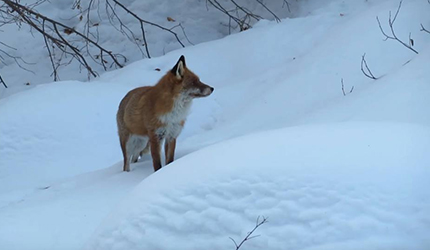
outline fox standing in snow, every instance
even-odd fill
[[[168,164],[174,160],[174,155],[176,144],[176,139],[182,130],[192,102],[193,98],[209,96],[213,92],[214,88],[202,83],[198,77],[186,67],[184,56],[181,56],[175,66],[163,76],[155,86],[140,87],[130,91],[121,101],[117,115],[117,124],[121,147],[124,159],[123,171],[130,171],[130,162],[135,163],[138,159],[139,155],[146,153],[150,149],[153,162],[154,171],[160,170],[161,166],[160,152],[163,139],[165,142],[165,163]]]

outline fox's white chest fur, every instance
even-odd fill
[[[157,130],[157,134],[163,138],[177,138],[181,132],[183,128],[183,123],[186,119],[189,113],[190,108],[193,100],[184,95],[179,95],[175,100],[171,111],[158,117],[158,119],[165,125]]]

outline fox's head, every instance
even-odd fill
[[[186,67],[185,58],[182,54],[175,66],[171,69],[170,74],[173,74],[175,79],[175,87],[178,91],[187,96],[192,98],[205,97],[210,95],[214,90],[214,88],[207,85],[201,82],[198,76],[196,75]]]

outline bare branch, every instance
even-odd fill
[[[239,249],[238,245],[234,239],[230,237],[229,238],[235,245],[236,249]]]
[[[177,25],[181,28],[181,29],[183,33],[184,36],[189,44],[194,45],[196,45],[190,41],[185,31],[185,29],[181,23]],[[173,26],[172,30],[174,28]]]
[[[281,22],[280,18],[274,13],[260,0],[256,0],[259,4],[263,6],[267,11],[273,15],[275,19],[278,23]]]
[[[288,1],[287,0],[283,0],[283,4],[282,7],[284,7],[286,5],[289,12],[291,12],[290,5]]]
[[[363,54],[361,62],[361,70],[365,76],[371,79],[376,80],[379,78],[375,77],[369,68],[367,64],[367,62],[365,58],[365,55],[367,54]]]
[[[17,50],[17,49],[11,46],[0,41],[0,44],[8,48],[13,50]]]
[[[347,94],[345,93],[344,84],[343,78],[341,78],[341,82],[342,90],[343,95],[346,96]],[[349,92],[348,94],[349,94],[353,92],[354,87],[353,85]]]
[[[35,11],[32,7],[36,6],[45,1],[46,0],[40,0],[34,5],[30,5],[26,6],[19,3],[19,1],[3,0],[5,6],[9,8],[9,19],[20,20],[17,22],[22,22],[34,29],[43,36],[53,70],[54,81],[59,80],[57,68],[62,65],[61,60],[55,65],[53,50],[58,48],[62,53],[59,59],[61,59],[66,55],[70,55],[80,63],[80,66],[85,68],[88,72],[90,76],[97,77],[98,75],[92,68],[85,58],[85,54],[81,52],[82,48],[76,47],[70,40],[65,38],[64,34],[70,35],[72,34],[80,38],[84,42],[87,53],[90,57],[94,59],[89,51],[89,47],[90,45],[100,50],[98,58],[100,62],[99,64],[103,65],[106,71],[105,63],[108,62],[104,59],[104,55],[107,55],[118,68],[124,67],[118,60],[121,55],[114,54],[100,45],[87,34],[82,33],[69,26],[54,20]],[[66,65],[70,63],[70,60]]]
[[[226,0],[222,1],[216,0],[206,0],[206,4],[207,10],[210,3],[216,9],[220,11],[228,17],[228,22],[229,34],[231,33],[231,29],[234,29],[238,27],[240,31],[246,30],[252,27],[251,22],[263,19],[260,15],[254,13],[248,9],[244,6],[242,0],[242,5],[238,4],[235,0]],[[265,10],[271,14],[277,22],[281,22],[281,19],[265,4],[263,0],[255,0],[258,4],[262,6]],[[286,5],[290,13],[291,11],[289,2],[286,0],[282,0],[282,9]],[[232,26],[232,22],[237,25],[238,26]]]
[[[53,25],[56,33],[67,47],[71,49],[73,52],[72,56],[76,58],[76,59],[89,71],[87,72],[97,78],[98,74],[92,70],[92,69],[78,49],[70,44],[61,34],[58,29],[56,24],[54,23]]]
[[[51,47],[46,36],[43,36],[46,48],[48,52],[48,55],[50,59],[53,70],[54,81],[56,81],[58,80],[57,67],[55,67],[53,55],[52,55],[50,47]],[[45,20],[43,20],[42,25],[42,31],[45,32]]]
[[[344,85],[343,78],[341,78],[342,91],[344,96],[346,96],[345,90],[344,89]]]
[[[142,53],[141,45],[136,43],[136,40],[139,40],[135,35],[132,30],[125,25],[117,14],[114,8],[111,4],[109,0],[106,0],[106,11],[109,17],[109,21],[113,27],[129,38],[138,48]],[[147,43],[146,36],[143,24],[144,23],[140,22],[140,27],[145,48],[146,52],[146,57],[151,58],[149,51],[149,48]],[[115,17],[116,21],[119,23],[120,27],[119,29],[116,28],[114,23],[113,22],[113,17]],[[129,36],[129,32],[130,33],[132,37]],[[108,9],[110,9],[110,14]],[[126,31],[123,30],[125,29]]]
[[[228,11],[225,7],[216,0],[207,0],[207,3],[209,3],[217,9],[229,17],[229,22],[232,20],[237,24],[241,31],[247,30],[247,29],[251,28],[249,12],[245,10],[242,8],[237,8],[233,10]],[[242,17],[239,17],[238,10],[243,10],[244,14],[246,14]],[[236,11],[237,16],[232,15],[230,12],[233,12]],[[259,18],[254,16],[252,13],[252,17],[253,17],[257,20],[259,20]],[[237,5],[238,4],[233,1],[233,3]]]
[[[398,41],[401,44],[410,50],[417,54],[418,54],[418,50],[417,52],[412,46],[407,44],[398,38],[396,34],[395,35],[394,24],[401,8],[403,0],[401,0],[398,7],[396,12],[393,18],[392,19],[391,10],[389,13],[389,17],[388,22],[390,29],[391,33],[389,36],[384,30],[380,22],[379,17],[376,17],[379,27],[382,33],[385,37],[384,41],[388,40],[389,39]]]
[[[7,87],[8,89],[8,87],[3,79],[1,75],[0,76],[0,81],[6,89]]]
[[[257,219],[255,227],[249,232],[247,234],[245,238],[238,244],[237,243],[234,239],[230,237],[230,241],[231,239],[234,244],[235,244],[236,250],[240,249],[240,248],[245,242],[254,238],[259,237],[259,235],[252,236],[255,230],[263,224],[267,222],[268,222],[266,217],[261,217],[263,218],[260,222],[260,215]]]
[[[168,29],[158,24],[148,21],[144,20],[131,11],[126,7],[122,4],[120,3],[116,0],[111,0],[114,2],[129,14],[131,15],[140,22],[141,26],[142,35],[145,43],[146,49],[147,47],[147,45],[146,38],[143,24],[148,24],[156,27],[162,30],[166,31],[170,33],[175,37],[179,44],[183,47],[185,47],[185,46],[181,41],[178,36],[174,31],[172,31],[173,28]],[[147,49],[148,56],[149,58],[149,52]],[[106,0],[108,1],[110,0]]]
[[[426,29],[423,25],[422,23],[421,26],[421,30],[419,31],[423,31],[430,34],[430,31]],[[429,0],[429,1],[430,1],[430,0]]]
[[[35,64],[26,61],[22,58],[18,56],[15,56],[9,53],[4,50],[0,49],[0,63],[6,64],[5,63],[6,59],[5,57],[12,59],[20,68],[28,72],[35,74],[35,73],[24,66],[24,64],[26,65],[30,65]],[[8,48],[13,50],[17,50],[17,49],[13,47],[2,42],[0,42],[0,45],[2,45]]]

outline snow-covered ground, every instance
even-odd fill
[[[349,122],[345,123],[295,127],[255,134],[220,143],[181,158],[163,172],[152,175],[139,184],[118,209],[106,219],[86,249],[234,249],[229,237],[239,240],[251,230],[258,216],[267,216],[269,221],[258,229],[259,237],[249,242],[243,249],[428,249],[430,242],[428,235],[430,227],[430,208],[428,183],[430,158],[428,153],[430,133],[429,128],[415,125],[367,122]]]
[[[252,29],[214,41],[172,51],[164,56],[138,61],[122,69],[106,73],[93,83],[73,81],[43,84],[0,99],[0,249],[235,249],[230,237],[239,242],[252,228],[258,216],[267,216],[269,221],[256,230],[259,237],[246,242],[242,249],[430,249],[430,217],[430,129],[429,100],[430,90],[430,35],[420,31],[420,23],[430,28],[430,4],[422,0],[405,0],[395,25],[397,36],[407,40],[410,32],[419,54],[414,54],[395,41],[384,41],[375,19],[378,15],[385,26],[389,11],[396,11],[398,1],[354,1],[328,0],[322,6],[311,1],[304,2],[301,8],[314,8],[310,14],[277,22],[261,21]],[[195,101],[185,128],[178,141],[176,161],[154,174],[149,155],[134,164],[130,173],[123,173],[115,120],[118,103],[127,91],[137,86],[153,84],[184,54],[187,65],[216,91],[209,97]],[[360,60],[364,52],[372,72],[381,78],[375,81],[365,77],[360,70]],[[344,96],[341,89],[341,77],[348,94]]]

